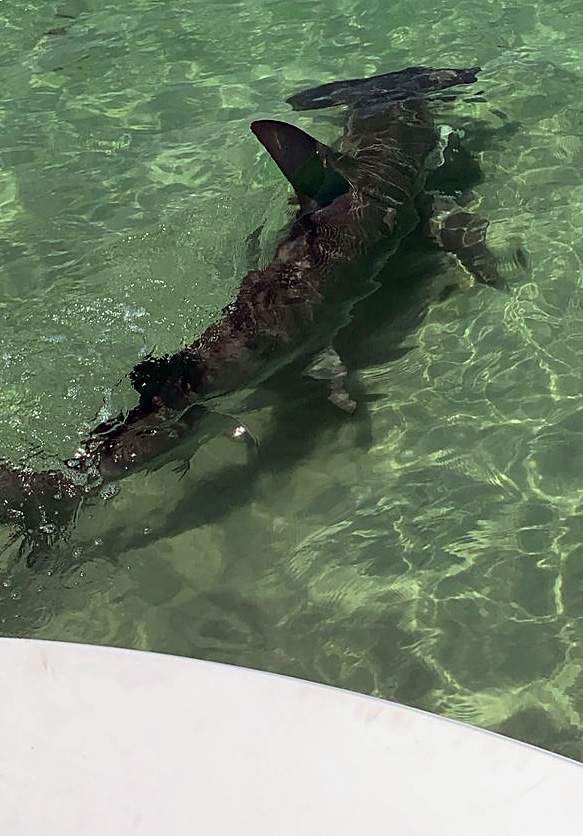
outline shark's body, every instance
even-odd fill
[[[253,122],[252,129],[296,190],[299,206],[297,217],[267,268],[248,272],[234,301],[225,307],[219,320],[188,346],[173,355],[144,361],[129,374],[141,399],[129,413],[99,424],[62,471],[35,472],[6,465],[0,471],[0,497],[5,509],[0,518],[22,520],[27,527],[63,527],[87,491],[150,465],[196,431],[202,409],[212,408],[224,395],[261,382],[283,365],[305,357],[307,363],[332,344],[334,336],[348,321],[351,307],[374,289],[374,278],[404,236],[420,223],[420,202],[432,156],[440,144],[426,95],[475,80],[477,70],[415,68],[370,79],[336,83],[302,93],[289,99],[296,109],[344,104],[350,105],[348,122],[337,152],[331,150],[291,125],[272,121]],[[457,208],[448,208],[441,221],[428,227],[437,243],[457,256],[481,281],[496,281],[495,261],[485,246],[486,223]]]

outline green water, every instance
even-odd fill
[[[125,481],[120,492],[81,514],[76,528],[46,563],[28,569],[11,546],[0,557],[0,630],[5,634],[125,645],[249,665],[361,690],[467,720],[583,759],[583,240],[583,116],[580,103],[583,72],[583,5],[568,0],[551,2],[363,0],[251,0],[243,3],[202,0],[127,0],[122,4],[1,0],[0,126],[0,455],[14,461],[32,457],[41,467],[70,454],[97,416],[134,403],[125,374],[146,350],[171,351],[200,332],[231,297],[247,267],[246,236],[264,222],[263,258],[288,214],[286,186],[247,129],[252,118],[288,118],[327,140],[340,130],[324,113],[291,114],[284,97],[310,84],[423,64],[441,66],[481,64],[486,103],[458,105],[455,118],[482,123],[484,182],[476,189],[475,204],[491,221],[491,242],[502,251],[519,238],[531,256],[530,274],[510,279],[510,293],[467,287],[443,299],[438,291],[458,275],[456,267],[414,248],[395,261],[384,290],[361,310],[342,346],[365,408],[349,419],[316,398],[286,398],[283,390],[246,418],[260,441],[258,457],[219,437],[201,451],[182,480],[169,468]]]

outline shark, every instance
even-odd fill
[[[184,458],[184,445],[197,436],[205,438],[205,418],[217,415],[229,425],[232,438],[251,435],[236,415],[246,391],[262,385],[286,366],[297,365],[306,377],[326,382],[329,401],[349,414],[357,408],[346,387],[347,371],[333,344],[338,334],[349,325],[354,307],[378,288],[378,276],[404,239],[419,228],[434,244],[453,257],[478,282],[496,287],[502,284],[497,260],[486,242],[488,222],[457,203],[454,197],[428,189],[429,174],[442,163],[449,139],[435,121],[436,104],[453,100],[477,80],[480,67],[438,69],[420,66],[367,78],[333,82],[298,92],[287,100],[295,111],[343,108],[346,114],[343,134],[332,148],[291,123],[267,119],[254,121],[250,128],[293,189],[298,210],[266,267],[250,270],[243,278],[236,297],[224,307],[218,319],[191,343],[168,355],[146,357],[128,373],[138,398],[134,408],[99,423],[61,468],[38,470],[4,461],[0,465],[0,523],[13,525],[36,546],[47,546],[65,531],[83,504],[107,485],[134,473]]]

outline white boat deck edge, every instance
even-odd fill
[[[235,667],[144,652],[20,639],[0,639],[0,832],[6,836],[208,836],[338,836],[384,832],[393,836],[535,836],[583,834],[583,766],[527,745],[407,707],[316,684]]]

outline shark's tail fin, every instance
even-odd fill
[[[435,69],[427,67],[412,67],[403,70],[367,78],[333,82],[299,92],[286,100],[296,110],[304,110],[324,108],[340,105],[356,105],[380,98],[397,101],[432,94],[457,85],[475,83],[480,67]]]

